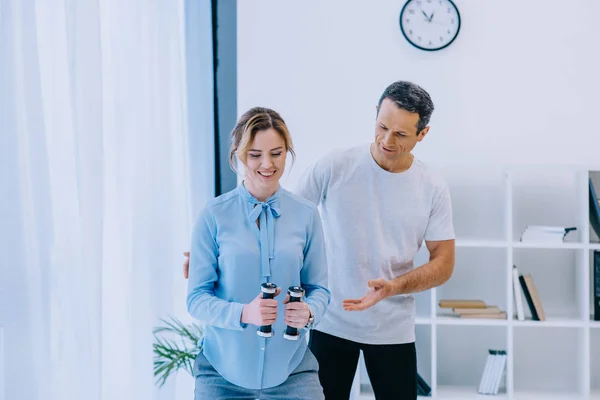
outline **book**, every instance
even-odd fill
[[[447,299],[439,301],[439,306],[442,308],[486,308],[487,306],[485,302],[481,300],[475,299]]]
[[[568,228],[560,226],[538,225],[526,225],[526,231],[535,233],[564,234],[572,230],[574,230],[577,228]]]
[[[546,319],[544,310],[542,304],[541,300],[538,294],[537,289],[530,274],[525,275],[520,275],[519,279],[523,293],[528,305],[534,321],[545,321]]]
[[[517,315],[517,319],[521,321],[525,319],[524,314],[522,296],[522,292],[519,280],[519,275],[518,268],[513,264],[512,276],[513,280],[513,289],[515,301],[515,307]]]
[[[506,319],[507,313],[498,306],[486,306],[484,307],[456,307],[452,309],[453,313],[447,316],[453,316],[461,318],[465,318],[500,319]],[[441,308],[447,308],[446,306]],[[476,303],[479,305],[481,303]]]
[[[525,230],[521,235],[520,240],[522,242],[533,242],[556,243],[562,243],[567,235],[569,233],[576,230],[578,228],[574,227],[548,226],[533,225],[528,225]]]
[[[481,394],[487,394],[488,387],[488,383],[490,380],[491,371],[494,360],[494,355],[496,354],[496,350],[488,350],[488,354],[482,375],[480,381],[480,383],[477,391]]]
[[[598,201],[597,195],[591,178],[589,178],[589,213],[590,225],[593,230],[596,234],[596,236],[600,236],[600,205]]]
[[[417,372],[417,395],[419,396],[423,396],[427,397],[431,396],[431,389],[430,387],[424,379]]]
[[[505,370],[507,359],[507,355],[505,350],[499,350],[496,356],[497,357],[496,364],[496,368],[492,377],[492,381],[491,390],[492,394],[496,394],[500,392],[499,391],[502,381],[505,377]]]
[[[593,257],[593,265],[594,269],[593,274],[593,294],[594,308],[593,306],[594,314],[594,321],[600,321],[600,250],[594,250]]]
[[[499,393],[502,382],[505,377],[507,354],[505,350],[499,350],[489,349],[488,354],[478,389],[478,393],[488,395],[494,395]]]
[[[479,314],[465,314],[459,316],[462,318],[471,318],[492,319],[506,319],[507,315],[505,311],[502,311],[502,312],[486,314],[485,313]]]
[[[488,306],[484,308],[455,308],[454,307],[453,312],[459,315],[474,314],[494,314],[502,312],[502,310],[497,306]]]

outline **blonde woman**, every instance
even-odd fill
[[[244,179],[235,189],[209,201],[197,219],[192,236],[187,303],[189,314],[206,323],[202,352],[197,356],[194,368],[196,382],[195,399],[285,399],[312,400],[325,398],[319,381],[317,361],[307,346],[305,332],[322,319],[331,295],[327,287],[327,267],[321,219],[314,204],[282,188],[279,183],[288,154],[294,156],[292,140],[285,122],[277,112],[266,108],[252,108],[241,117],[232,132],[230,162],[234,170],[236,158],[244,165]],[[301,301],[289,301],[288,287],[301,287]],[[288,326],[297,330],[301,336],[283,336]],[[263,298],[261,287],[273,288],[271,298]]]

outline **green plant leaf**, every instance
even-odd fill
[[[186,370],[190,375],[193,375],[193,365],[197,354],[202,350],[201,341],[203,334],[203,330],[201,326],[197,324],[185,325],[175,318],[171,317],[169,320],[160,319],[163,325],[153,328],[154,338],[153,348],[154,356],[154,375],[158,386],[162,387],[171,375],[182,369]]]

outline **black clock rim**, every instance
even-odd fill
[[[457,38],[461,28],[461,18],[460,13],[455,3],[451,0],[444,0],[449,2],[455,10],[457,14],[458,18],[458,28],[455,34],[451,40],[443,46],[435,48],[425,48],[418,45],[412,42],[407,35],[403,28],[402,24],[402,20],[405,10],[409,3],[416,0],[407,0],[403,6],[399,15],[399,25],[402,33],[407,42],[416,48],[421,50],[428,51],[438,51],[443,49],[447,47],[453,43]]]

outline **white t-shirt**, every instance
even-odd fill
[[[415,158],[410,168],[404,172],[392,173],[384,170],[372,159],[369,144],[347,150],[331,153],[306,171],[295,192],[319,205],[325,233],[331,302],[323,319],[315,328],[320,331],[345,339],[368,344],[397,344],[414,342],[415,301],[413,295],[399,295],[390,297],[364,311],[344,311],[342,304],[343,300],[363,297],[368,290],[367,281],[381,277],[390,280],[414,269],[413,260],[424,240],[433,241],[454,239],[450,193],[446,184],[440,177]]]

